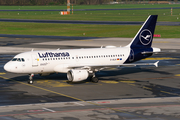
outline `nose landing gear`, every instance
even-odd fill
[[[29,77],[28,84],[33,84],[33,80],[34,74],[30,74]]]

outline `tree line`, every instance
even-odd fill
[[[0,5],[65,5],[67,4],[67,0],[0,0]],[[147,1],[145,0],[70,0],[71,4],[79,5],[83,4],[86,5],[90,5],[101,4],[113,2],[124,2],[129,3],[127,2],[132,2]],[[180,0],[168,0],[171,1],[180,1]],[[158,0],[161,1],[167,1],[165,0]],[[150,1],[152,0],[148,0]]]

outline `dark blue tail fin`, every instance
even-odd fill
[[[131,48],[147,48],[151,47],[153,39],[154,32],[156,24],[157,18],[159,16],[155,15],[150,15],[144,23],[136,35],[132,41],[128,46]]]

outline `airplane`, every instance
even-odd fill
[[[98,48],[75,49],[63,49],[39,51],[32,51],[21,53],[15,56],[12,60],[8,62],[4,65],[4,69],[8,72],[17,73],[22,73],[29,74],[29,78],[28,83],[33,85],[33,78],[34,74],[47,75],[54,73],[67,73],[67,80],[73,82],[77,82],[85,80],[89,77],[92,82],[96,83],[99,81],[95,74],[98,71],[109,68],[116,67],[126,66],[149,65],[154,65],[158,68],[158,61],[154,63],[138,63],[134,64],[132,63],[151,56],[155,53],[161,52],[161,48],[155,48],[151,47],[156,24],[158,15],[150,15],[139,30],[131,42],[127,45],[123,47],[109,46]]]

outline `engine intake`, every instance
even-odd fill
[[[73,70],[69,70],[67,73],[67,77],[69,81],[74,82],[78,82],[84,80],[86,80],[88,78],[89,74],[87,70],[79,70],[71,69]]]

